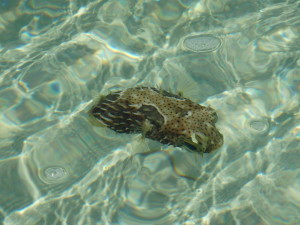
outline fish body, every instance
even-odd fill
[[[166,91],[150,87],[136,87],[111,93],[106,96],[102,96],[98,103],[90,110],[92,116],[111,129],[119,133],[141,133],[147,138],[158,141],[163,144],[167,144],[180,147],[185,147],[190,150],[203,153],[208,153],[222,146],[223,142],[223,135],[216,129],[215,124],[218,118],[214,109],[197,104],[188,99],[181,96],[170,93]]]

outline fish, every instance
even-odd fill
[[[100,97],[96,104],[91,108],[89,112],[91,116],[103,125],[113,130],[118,133],[134,134],[139,133],[145,137],[159,142],[163,144],[184,148],[190,151],[201,153],[209,153],[219,148],[223,145],[223,136],[218,130],[215,125],[218,119],[217,113],[213,108],[204,106],[196,103],[189,99],[183,97],[182,94],[175,94],[159,89],[152,87],[141,86],[124,89],[120,91],[116,91]]]

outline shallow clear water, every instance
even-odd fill
[[[0,0],[0,212],[0,224],[26,225],[41,224],[186,224],[235,224],[256,225],[299,224],[300,218],[300,118],[299,111],[300,67],[300,2],[295,0],[218,1],[214,0],[191,1],[185,0],[156,1],[78,0],[43,1],[35,0]],[[92,126],[86,113],[99,95],[138,85],[156,86],[175,93],[182,92],[184,96],[204,105],[209,105],[217,111],[219,118],[217,126],[224,136],[224,145],[214,152],[203,156],[170,146],[163,146],[153,141],[143,140],[137,135],[118,134],[106,128]]]

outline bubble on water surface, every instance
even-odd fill
[[[192,36],[185,38],[184,42],[183,40],[183,46],[187,49],[196,52],[208,52],[216,50],[220,46],[221,42],[220,39],[211,35],[195,35],[197,36]]]
[[[49,182],[56,182],[60,181],[67,176],[67,172],[65,168],[58,166],[51,166],[53,167],[49,167],[44,170],[43,178],[45,178],[42,180]]]
[[[256,133],[263,134],[267,133],[269,129],[269,122],[266,118],[262,118],[260,119],[252,119],[249,123],[249,125],[252,131]]]

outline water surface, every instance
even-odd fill
[[[86,0],[62,1],[14,0],[0,0],[0,224],[12,225],[57,224],[186,224],[224,224],[267,225],[298,224],[300,220],[300,141],[299,89],[300,85],[300,2],[291,0],[217,1],[213,0],[191,1],[186,0],[156,1]],[[106,128],[92,126],[86,113],[99,95],[138,85],[160,87],[174,93],[182,92],[184,96],[204,105],[209,105],[217,111],[219,119],[216,125],[224,136],[224,146],[211,154],[201,155],[177,148],[142,139],[136,135],[118,134]]]

